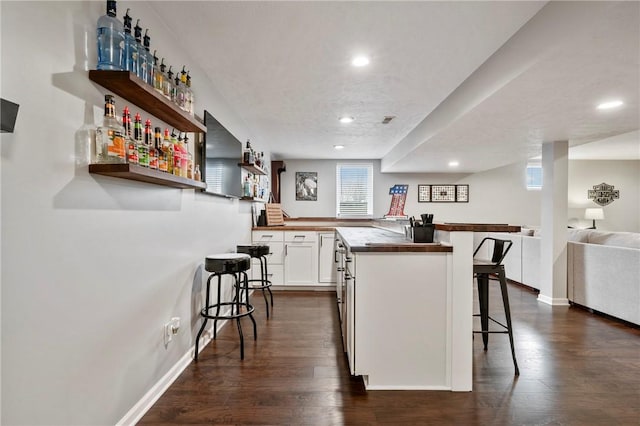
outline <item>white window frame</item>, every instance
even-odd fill
[[[537,161],[531,161],[527,163],[525,173],[525,185],[528,190],[541,190],[543,185],[543,171],[542,167],[541,162]],[[531,173],[535,170],[540,170],[540,178],[539,183],[530,183],[533,177]]]
[[[336,217],[341,218],[369,218],[373,217],[373,163],[338,163],[336,166]],[[367,169],[367,174],[366,181],[364,190],[366,191],[365,197],[366,207],[366,213],[362,212],[359,213],[352,211],[351,212],[341,209],[341,202],[343,202],[343,184],[341,176],[342,169],[349,169],[347,168],[360,169]]]

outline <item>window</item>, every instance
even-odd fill
[[[541,190],[543,182],[543,174],[542,167],[540,163],[528,163],[526,169],[526,186],[528,190]]]
[[[337,164],[336,169],[336,217],[361,217],[373,215],[373,168],[372,164]]]

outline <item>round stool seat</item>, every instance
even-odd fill
[[[235,253],[226,253],[224,254],[215,254],[206,256],[205,263],[205,268],[208,272],[219,273],[234,273],[246,271],[250,268],[251,257],[247,254]]]
[[[269,245],[237,245],[237,253],[247,254],[254,258],[264,256],[269,254]]]

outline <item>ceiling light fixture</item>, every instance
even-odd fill
[[[353,66],[358,67],[362,67],[368,65],[369,63],[370,62],[368,57],[364,56],[358,56],[354,58],[353,58],[352,62],[351,62]]]
[[[333,147],[335,148],[333,149],[340,150],[344,149],[344,145],[334,145]]]
[[[346,116],[342,116],[344,117],[340,117],[339,120],[340,122],[346,124],[350,123],[354,121],[354,117]]]
[[[457,161],[451,161],[448,163],[449,167],[455,167],[459,166],[459,162]]]
[[[621,100],[615,100],[613,101],[603,102],[597,106],[597,109],[602,110],[610,109],[618,107],[624,104]]]

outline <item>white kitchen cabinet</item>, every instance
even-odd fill
[[[335,237],[335,232],[330,233],[318,233],[319,248],[318,269],[319,275],[317,280],[321,283],[336,283],[336,267],[334,247]]]
[[[318,253],[317,232],[313,231],[284,231],[284,256],[283,260],[284,272],[284,286],[309,286],[318,284]]]
[[[268,245],[270,249],[267,258],[267,266],[268,278],[272,284],[280,286],[284,284],[284,270],[283,266],[284,254],[284,231],[252,231],[252,240],[254,244]],[[260,263],[258,259],[252,259],[251,277],[254,279],[261,279],[261,272]]]

